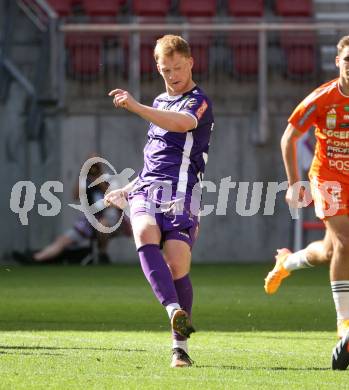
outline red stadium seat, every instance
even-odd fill
[[[281,46],[284,52],[286,61],[286,76],[310,76],[315,74],[316,70],[316,63],[315,36],[313,32],[305,32],[297,31],[295,32],[285,32],[281,33]],[[295,19],[300,22],[307,22],[313,13],[313,0],[276,0],[275,4],[275,8],[277,15],[284,17],[285,22],[288,19],[294,21]]]
[[[153,52],[157,39],[164,35],[164,33],[160,31],[158,32],[147,32],[141,33],[140,38],[140,70],[142,75],[151,74],[157,72],[156,64],[153,56]],[[129,43],[128,39],[124,40],[125,72],[126,74],[129,67]],[[141,19],[140,22],[143,23],[165,23],[164,18],[147,18],[145,19]]]
[[[237,17],[259,17],[263,16],[264,10],[264,0],[228,0],[228,9],[230,14]]]
[[[315,35],[313,32],[309,31],[296,31],[292,32],[286,31],[281,34],[281,44],[283,47],[298,46],[304,45],[305,46],[310,46],[315,44]]]
[[[120,0],[83,0],[83,6],[87,15],[94,17],[115,17],[119,13],[120,5]]]
[[[132,9],[134,14],[138,16],[163,17],[167,15],[170,8],[170,0],[133,0],[132,5]]]
[[[228,43],[232,49],[234,74],[235,74],[239,77],[257,75],[258,71],[258,32],[235,32],[230,35]]]
[[[156,65],[153,54],[154,49],[157,39],[164,35],[162,34],[164,33],[150,34],[149,33],[145,35],[142,35],[141,39],[140,56],[140,69],[142,74],[148,74],[155,73],[157,70]]]
[[[314,32],[284,32],[281,36],[281,46],[285,54],[286,60],[286,71],[288,76],[298,76],[313,75],[316,70],[316,61],[315,52],[316,38]]]
[[[203,74],[207,75],[209,68],[209,53],[210,47],[213,41],[213,37],[212,33],[208,32],[191,32],[188,37],[188,41],[190,45],[192,56],[194,60],[193,72],[197,74]],[[189,18],[191,23],[199,23],[208,24],[212,22],[212,18]]]
[[[191,49],[192,56],[194,60],[193,72],[197,74],[207,74],[209,70],[209,49],[212,42],[212,36],[207,34],[199,33],[192,33],[188,39]]]
[[[48,4],[56,11],[59,16],[63,17],[68,16],[71,12],[71,0],[47,0]]]
[[[212,17],[216,16],[217,0],[180,0],[179,5],[179,13],[183,16],[191,23],[212,23]],[[213,39],[212,33],[203,33],[196,32],[190,34],[189,39],[188,38],[191,48],[194,62],[193,73],[207,74],[209,69],[209,49]]]
[[[313,0],[276,0],[275,6],[275,10],[276,14],[280,16],[291,17],[310,17],[313,13]]]
[[[291,76],[301,76],[310,75],[314,74],[315,70],[314,52],[314,48],[298,47],[286,51],[287,63],[287,74]]]
[[[228,42],[229,46],[232,48],[233,66],[233,73],[238,77],[255,76],[258,72],[258,32],[234,32],[229,35]],[[228,7],[229,13],[235,17],[259,17],[263,16],[264,10],[264,0],[228,0]]]
[[[189,17],[212,17],[216,14],[217,0],[180,0],[179,5],[179,11],[182,16]]]
[[[153,52],[155,45],[157,37],[158,38],[163,34],[155,36],[149,34],[141,36],[140,49],[140,71],[142,75],[147,75],[155,73],[157,70],[155,61],[153,56]],[[124,58],[125,76],[127,75],[129,67],[129,44],[127,39],[124,44]]]
[[[67,50],[69,55],[68,60],[68,73],[75,78],[95,78],[101,71],[102,40],[101,35],[89,34],[71,34],[67,36],[66,43]]]

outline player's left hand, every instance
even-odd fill
[[[108,207],[110,206],[122,209],[126,208],[128,204],[127,198],[124,191],[122,189],[118,189],[110,192],[105,195],[104,200],[104,204]]]
[[[108,97],[109,96],[113,97],[113,103],[116,108],[121,107],[133,112],[139,103],[134,98],[128,91],[120,89],[114,89],[108,93]]]

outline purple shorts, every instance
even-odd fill
[[[199,218],[190,212],[189,202],[180,202],[185,205],[178,211],[179,201],[174,201],[161,206],[148,198],[146,192],[138,191],[129,197],[130,211],[130,216],[131,220],[138,215],[150,215],[154,217],[161,232],[161,239],[160,246],[167,240],[178,240],[186,242],[192,250],[192,248],[198,236]]]

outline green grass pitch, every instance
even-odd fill
[[[39,267],[0,267],[0,389],[220,389],[332,389],[345,388],[349,372],[333,372],[330,368],[331,349],[336,342],[334,309],[328,281],[328,270],[324,268],[298,271],[286,280],[278,294],[266,297],[263,288],[263,280],[268,269],[266,265],[194,265],[192,271],[195,299],[193,317],[197,332],[190,338],[190,354],[196,365],[187,369],[170,369],[170,331],[166,313],[156,301],[138,266],[72,267],[47,266]]]

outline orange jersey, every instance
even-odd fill
[[[344,184],[349,184],[349,96],[346,96],[340,91],[337,78],[318,87],[298,105],[288,120],[291,125],[301,132],[306,132],[310,127],[315,126],[315,134],[317,141],[313,161],[309,173],[311,177],[317,176],[326,180],[336,180]]]

